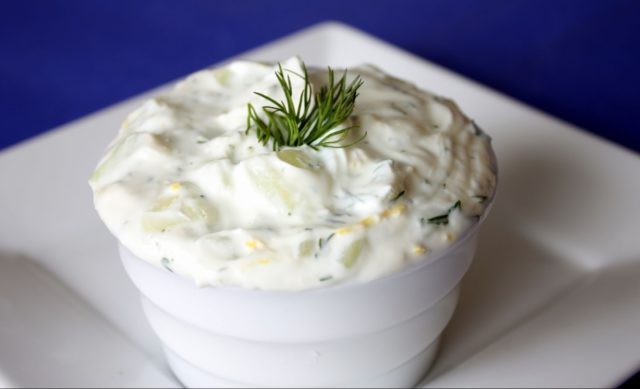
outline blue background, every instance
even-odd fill
[[[640,153],[640,132],[636,123],[640,108],[640,1],[401,1],[239,1],[44,1],[3,1],[0,14],[0,149],[150,88],[317,22],[330,19],[344,21],[421,56],[493,87],[552,114]]]
[[[317,22],[331,19],[346,22],[414,53],[458,72],[640,153],[640,133],[637,122],[640,111],[640,1],[497,1],[346,1],[239,1],[44,1],[2,1],[0,11],[0,149],[138,93]]]

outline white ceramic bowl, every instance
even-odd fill
[[[480,220],[450,247],[434,257],[412,266],[403,271],[368,283],[336,286],[297,292],[261,291],[230,287],[197,288],[191,280],[180,277],[137,258],[121,245],[120,252],[127,272],[141,293],[145,312],[153,328],[162,341],[171,367],[182,383],[189,387],[407,387],[415,385],[424,376],[434,359],[440,335],[450,319],[457,303],[459,284],[473,257]]]

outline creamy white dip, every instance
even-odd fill
[[[97,212],[114,235],[136,256],[195,281],[199,285],[228,285],[269,290],[301,290],[344,282],[365,282],[396,272],[407,265],[428,259],[454,242],[481,216],[495,189],[496,174],[489,138],[457,108],[454,102],[428,93],[368,65],[349,69],[348,78],[359,75],[364,81],[352,115],[343,125],[358,125],[345,144],[367,132],[365,139],[348,148],[286,148],[276,151],[259,143],[253,129],[245,134],[248,102],[259,108],[266,103],[255,91],[282,98],[272,65],[238,60],[224,67],[197,72],[178,84],[172,91],[150,100],[129,115],[90,180]],[[315,89],[326,83],[326,69],[308,70]],[[301,62],[296,57],[283,62],[283,69],[302,74]],[[293,75],[294,91],[299,91],[304,81]]]

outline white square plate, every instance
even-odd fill
[[[477,257],[464,283],[460,305],[447,331],[437,363],[425,381],[425,386],[526,386],[616,386],[640,364],[640,203],[640,157],[596,138],[558,120],[345,25],[324,23],[244,54],[244,58],[275,61],[298,53],[308,64],[340,67],[369,62],[427,89],[451,97],[493,137],[500,168],[500,191],[493,211],[482,232]],[[0,153],[0,386],[177,386],[164,361],[158,344],[141,313],[138,297],[118,261],[115,242],[95,214],[86,180],[126,114],[164,86],[91,115]]]

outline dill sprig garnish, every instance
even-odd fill
[[[339,129],[336,128],[349,117],[353,111],[359,88],[363,85],[363,80],[358,76],[348,84],[346,71],[336,83],[334,71],[328,67],[328,84],[322,87],[319,92],[314,94],[306,67],[303,62],[302,67],[303,75],[288,70],[286,71],[303,79],[304,85],[296,102],[293,91],[291,76],[284,71],[280,63],[275,74],[279,84],[284,94],[284,101],[278,101],[272,97],[259,92],[253,92],[273,104],[261,107],[266,119],[261,117],[251,103],[248,104],[247,133],[254,127],[259,141],[265,146],[270,140],[274,151],[286,146],[294,147],[307,145],[317,150],[320,147],[348,147],[362,140],[367,134],[346,145],[341,144],[351,130],[358,126],[351,126]]]

